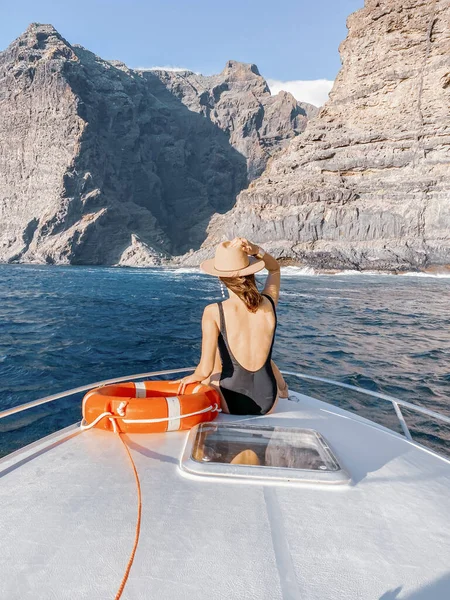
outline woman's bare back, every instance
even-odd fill
[[[262,296],[262,301],[256,313],[249,311],[241,300],[231,298],[222,302],[229,348],[235,359],[245,369],[249,371],[258,371],[264,364],[270,351],[275,325],[275,318],[271,303],[266,297]],[[219,323],[219,312],[217,311],[218,325]]]

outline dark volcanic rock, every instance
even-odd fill
[[[271,96],[268,86],[255,65],[229,61],[220,75],[205,76],[188,71],[175,72],[171,71],[144,71],[147,77],[158,77],[171,94],[182,101],[190,110],[202,114],[212,122],[230,135],[230,142],[247,160],[249,179],[254,179],[262,173],[270,157],[290,140],[304,130],[308,119],[315,115],[318,109],[311,104],[298,102],[289,92],[281,92],[275,96]]]
[[[211,215],[229,210],[248,181],[246,154],[232,145],[234,132],[186,104],[162,82],[162,75],[131,70],[121,63],[105,61],[79,46],[68,44],[51,25],[32,24],[0,57],[0,261],[39,262],[81,264],[158,264],[166,255],[198,248],[204,238]],[[290,116],[296,112],[295,104],[289,99],[283,106],[284,113],[264,121],[264,135],[272,149],[294,134],[291,128],[304,117]],[[249,138],[254,138],[253,113],[249,108],[248,123],[239,122]],[[261,76],[254,75],[256,85],[266,87]],[[275,102],[264,88],[262,92],[269,104]],[[230,67],[238,76],[241,66]],[[259,164],[265,164],[265,152]]]
[[[446,0],[366,0],[365,7],[348,17],[348,37],[340,46],[342,66],[328,101],[308,124],[306,130],[272,160],[261,178],[240,194],[236,205],[229,213],[213,217],[209,229],[209,237],[200,253],[187,256],[186,263],[194,264],[210,254],[214,245],[224,237],[246,236],[272,250],[277,256],[324,268],[389,269],[410,269],[450,263],[450,3]]]

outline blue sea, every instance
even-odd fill
[[[219,281],[194,269],[135,269],[17,265],[0,265],[0,411],[41,397],[100,380],[158,370],[195,366],[199,359],[201,337],[200,322],[204,305],[221,299]],[[381,392],[450,415],[450,278],[412,274],[402,275],[358,274],[351,272],[320,276],[306,269],[287,267],[282,270],[282,286],[278,311],[279,322],[273,357],[281,369],[319,376]],[[81,393],[70,398],[0,421],[0,455],[80,419]],[[291,387],[354,411],[394,428],[399,426],[390,403],[338,388],[288,378]],[[408,423],[420,442],[450,449],[450,428],[405,410]],[[257,279],[262,287],[265,276],[258,274]]]

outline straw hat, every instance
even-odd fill
[[[226,241],[221,243],[217,246],[214,258],[203,261],[200,265],[201,270],[208,274],[220,277],[237,277],[252,274],[263,269],[265,266],[264,260],[247,255],[243,249],[239,247],[230,247],[230,241]]]

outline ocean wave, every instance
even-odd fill
[[[287,292],[283,290],[280,290],[280,296],[285,297],[304,298],[315,299],[317,296],[313,294],[304,293],[296,292]]]
[[[404,272],[406,273],[401,273],[399,274],[403,277],[422,277],[435,278],[450,279],[450,273],[442,273],[414,272]]]
[[[339,276],[362,276],[366,275],[373,276],[394,275],[393,273],[381,271],[362,271],[346,269],[333,271],[327,271],[317,270],[311,267],[286,266],[281,268],[283,276],[322,276],[334,277]]]
[[[161,272],[167,272],[171,274],[175,274],[192,273],[197,274],[202,273],[199,268],[200,267],[173,267],[175,268],[167,267],[163,267]]]
[[[37,264],[13,265],[17,269],[23,269],[23,273],[39,272],[54,278],[55,274],[66,276],[82,275],[84,277],[87,273],[104,276],[105,273],[117,275],[122,271],[144,277],[150,274],[160,275],[165,274],[169,275],[188,274],[203,274],[199,267],[181,267],[159,266],[133,267],[103,266],[79,266],[59,265],[53,266]],[[286,277],[325,276],[333,277],[340,276],[390,276],[413,277],[441,279],[450,279],[450,272],[432,272],[416,271],[398,272],[378,270],[359,270],[353,269],[331,270],[322,270],[307,266],[281,266],[282,275]],[[21,293],[26,294],[27,290]]]
[[[329,272],[317,270],[311,267],[302,267],[289,266],[280,268],[284,276],[327,276],[333,277],[340,276],[373,276],[382,277],[388,276],[393,277],[397,276],[406,277],[422,277],[433,278],[450,279],[450,273],[435,273],[419,271],[402,272],[400,273],[378,270],[357,270],[349,269],[337,270],[333,272]]]
[[[395,274],[390,272],[384,271],[371,271],[367,270],[363,271],[355,270],[342,270],[331,274],[331,275],[348,276],[359,276],[363,275],[368,276],[380,276],[393,275]]]
[[[281,269],[283,276],[309,276],[320,275],[320,273],[316,273],[316,271],[311,267],[286,266],[287,267],[281,267]]]

